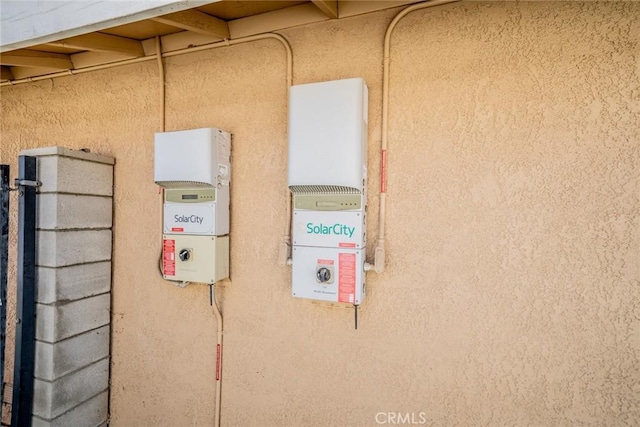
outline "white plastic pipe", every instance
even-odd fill
[[[279,265],[283,266],[287,265],[291,265],[292,261],[291,256],[291,234],[292,212],[292,198],[290,190],[287,187],[285,196],[286,204],[286,221],[284,234],[283,239],[280,245],[278,257],[278,261]]]
[[[210,49],[254,41],[269,39],[279,40],[285,48],[287,63],[287,73],[286,77],[287,95],[293,79],[293,55],[289,42],[281,35],[272,33],[258,35],[204,45],[161,54],[161,44],[160,37],[156,37],[156,54],[149,56],[75,70],[70,70],[63,72],[2,83],[0,86],[7,86],[61,77],[137,63],[156,59],[158,63],[161,100],[161,131],[165,131],[166,116],[165,101],[166,86],[164,68],[162,58],[180,55]],[[215,297],[215,286],[214,284],[212,297],[217,326],[216,359],[215,373],[216,381],[214,427],[220,427],[221,396],[222,355],[223,333],[223,318]],[[287,229],[290,229],[290,213],[289,211]],[[290,199],[288,205],[290,211]]]
[[[161,132],[165,132],[166,114],[165,105],[165,97],[166,87],[164,67],[162,55],[156,55],[158,65],[160,81],[161,112]],[[156,36],[155,40],[156,52],[162,52],[161,44],[161,40],[160,36]]]
[[[384,41],[383,72],[382,107],[382,127],[381,150],[381,179],[379,203],[379,230],[377,243],[374,254],[374,270],[378,273],[383,273],[385,266],[385,232],[386,202],[387,192],[386,186],[387,164],[388,128],[389,112],[389,78],[390,56],[390,44],[392,32],[399,21],[413,11],[450,3],[456,2],[461,0],[435,0],[424,3],[421,3],[410,6],[404,9],[396,15],[387,28]]]
[[[187,48],[161,54],[162,57],[170,57],[205,50],[228,46],[260,40],[273,39],[280,41],[285,48],[287,59],[287,87],[291,86],[292,76],[292,51],[289,43],[287,39],[280,35],[275,33],[265,33],[236,39],[217,42],[195,47]],[[156,54],[112,63],[93,66],[74,70],[70,70],[46,75],[8,81],[0,83],[0,87],[8,86],[26,83],[79,74],[88,72],[148,61],[157,59],[158,51]]]
[[[280,41],[285,49],[287,65],[286,85],[287,89],[287,103],[289,98],[288,92],[293,80],[293,56],[291,47],[287,39],[276,33],[262,34],[224,41],[163,53],[161,51],[160,37],[156,37],[156,54],[113,63],[94,66],[90,67],[23,79],[9,81],[1,83],[0,87],[39,81],[105,69],[157,59],[161,85],[161,115],[162,119],[161,130],[165,132],[165,84],[163,58],[211,49],[255,41],[273,39]],[[221,394],[222,358],[223,324],[223,318],[215,298],[215,284],[213,290],[213,303],[217,326],[216,363],[216,387],[215,404],[214,427],[220,427]],[[286,230],[284,240],[290,244],[291,214],[291,198],[288,194],[287,211],[288,209]],[[288,253],[284,259],[287,264]]]
[[[213,285],[212,290],[212,303],[216,317],[217,329],[216,361],[215,370],[216,385],[215,400],[214,427],[220,427],[221,402],[221,385],[222,363],[222,351],[223,329],[223,318],[216,299],[215,292],[216,285]]]

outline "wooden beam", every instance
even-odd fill
[[[307,24],[325,21],[330,19],[311,3],[307,3],[290,7],[283,9],[238,19],[229,22],[229,27],[232,39],[264,33]]]
[[[61,70],[74,68],[69,55],[36,51],[24,50],[18,50],[16,51],[7,52],[0,55],[0,63],[4,65],[31,67],[43,67]]]
[[[344,18],[391,8],[404,6],[422,1],[420,0],[387,0],[365,1],[360,1],[346,0],[344,1],[340,1],[340,17]]]
[[[143,56],[144,52],[141,41],[128,38],[112,35],[100,33],[89,34],[73,37],[49,43],[47,45],[83,50],[103,52],[116,52],[136,56]]]
[[[191,9],[154,18],[152,19],[158,22],[201,34],[216,37],[220,39],[226,39],[230,37],[229,28],[227,22],[194,9]]]
[[[332,19],[338,19],[338,0],[311,0],[313,4],[321,10],[327,16]]]
[[[50,74],[58,73],[65,70],[61,70],[58,68],[34,67],[12,67],[11,70],[14,76],[14,79],[17,80],[45,75]]]
[[[12,73],[10,68],[5,66],[1,66],[0,69],[0,80],[13,80],[14,78],[13,73]]]
[[[189,31],[182,31],[180,32],[166,35],[161,37],[161,44],[163,53],[182,49],[190,47],[203,45],[221,41],[221,39],[216,37],[207,36]],[[143,47],[147,56],[151,55],[155,55],[156,51],[155,38],[142,40]]]
[[[96,52],[89,51],[85,52],[81,52],[70,55],[75,70],[78,69],[115,62],[117,62],[138,57],[117,52]]]

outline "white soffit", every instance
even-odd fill
[[[197,7],[216,2],[221,0],[55,0],[0,0],[0,52],[4,52],[50,42],[61,39],[80,35],[167,14]]]

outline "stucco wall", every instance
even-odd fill
[[[234,133],[231,244],[232,281],[219,291],[225,318],[222,423],[230,426],[375,425],[378,412],[423,413],[429,424],[633,425],[640,417],[640,184],[639,180],[640,90],[640,3],[489,3],[456,4],[413,13],[399,23],[392,41],[387,269],[380,277],[369,272],[368,293],[357,331],[353,329],[353,311],[308,303],[290,297],[290,269],[277,266],[277,250],[285,222],[287,108],[284,51],[276,41],[264,41],[167,59],[167,131],[214,125]],[[156,268],[160,245],[160,200],[152,175],[153,133],[160,128],[157,68],[153,62],[2,89],[1,161],[13,164],[20,149],[53,145],[82,148],[116,157],[114,234],[113,339],[111,410],[113,426],[208,425],[213,420],[215,324],[206,286],[179,289],[162,281]],[[368,254],[372,254],[377,227],[383,33],[396,10],[286,30],[294,51],[294,84],[359,76],[368,82],[370,97],[370,210]]]

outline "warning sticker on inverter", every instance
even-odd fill
[[[165,239],[163,242],[163,273],[167,276],[175,276],[175,240],[171,239]]]
[[[338,269],[339,273],[338,282],[338,302],[347,303],[355,303],[356,277],[356,254],[350,253],[338,253]]]

